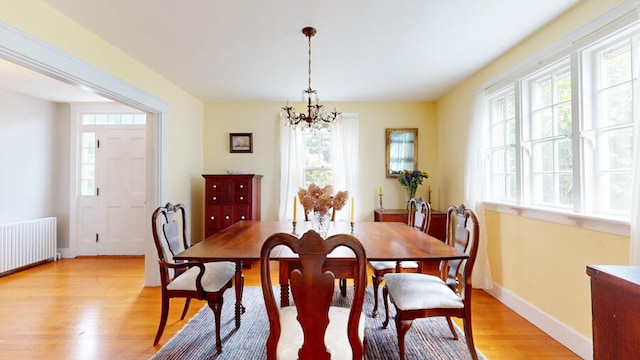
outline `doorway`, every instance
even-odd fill
[[[77,205],[78,214],[76,226],[77,242],[77,254],[89,256],[116,255],[145,255],[145,175],[144,171],[145,153],[146,113],[116,103],[94,104],[84,104],[73,106],[72,117],[78,124],[75,136],[77,141],[75,160]]]

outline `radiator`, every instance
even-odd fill
[[[56,217],[43,218],[0,225],[0,275],[26,267],[38,264],[48,260],[56,260],[56,248],[57,244],[56,229]]]

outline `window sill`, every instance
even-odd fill
[[[527,206],[493,202],[484,202],[485,209],[502,213],[516,215],[528,218],[551,222],[580,228],[590,230],[598,231],[623,236],[630,236],[630,229],[629,220],[625,218],[600,216],[557,211]]]

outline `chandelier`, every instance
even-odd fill
[[[310,129],[319,129],[327,125],[331,125],[340,120],[340,113],[334,108],[333,112],[327,111],[324,106],[319,104],[317,92],[311,88],[311,39],[316,33],[316,29],[312,27],[304,27],[301,32],[308,38],[308,87],[303,91],[302,95],[303,101],[307,102],[307,113],[298,113],[290,106],[288,100],[286,106],[281,109],[281,116],[285,124],[294,128],[298,127],[302,128],[307,127]]]

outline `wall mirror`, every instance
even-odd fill
[[[416,170],[418,161],[418,128],[386,128],[386,177],[390,178],[397,177],[403,170]]]

